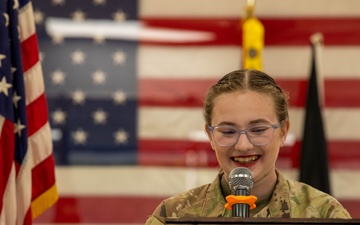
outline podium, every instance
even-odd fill
[[[274,224],[278,224],[283,225],[288,224],[293,225],[303,224],[301,225],[308,224],[360,224],[360,219],[329,219],[307,218],[245,218],[223,217],[184,217],[182,218],[166,218],[165,223],[167,225],[180,225],[178,224],[187,225],[205,225],[236,224],[246,224],[255,225]]]

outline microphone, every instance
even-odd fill
[[[248,169],[244,167],[237,167],[230,172],[229,177],[229,185],[233,195],[238,196],[249,196],[254,183],[253,181],[253,177],[252,172]],[[249,217],[250,211],[250,205],[245,203],[238,203],[232,205],[232,216],[235,217]]]

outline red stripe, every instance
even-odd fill
[[[32,222],[32,217],[31,208],[30,206],[26,213],[24,219],[23,225],[30,225],[34,224]]]
[[[167,196],[161,197],[141,197],[133,196],[135,197],[121,196],[83,196],[75,197],[69,196],[71,197],[61,197],[56,205],[34,220],[34,223],[39,224],[59,223],[66,224],[64,223],[84,224],[86,223],[93,224],[144,224],[149,215],[151,215],[160,202]],[[360,212],[358,208],[360,200],[354,199],[350,200],[344,199],[339,199],[340,203],[349,211],[353,218],[360,218]]]
[[[43,94],[38,97],[38,98],[28,105],[26,110],[27,112],[28,133],[28,136],[30,136],[40,129],[43,126],[48,122],[48,113],[46,99],[44,94]]]
[[[14,137],[14,126],[12,122],[5,119],[4,123],[2,127],[0,127],[0,161],[1,168],[0,173],[0,212],[1,212],[3,205],[3,198],[5,189],[7,185],[12,164],[14,161],[14,149],[15,147],[14,142],[15,144]]]
[[[36,34],[34,34],[27,39],[21,42],[21,51],[23,58],[22,57],[23,68],[24,72],[25,72],[35,65],[39,60],[39,55],[37,38]]]
[[[106,196],[82,196],[80,197],[61,197],[55,206],[51,208],[34,220],[34,223],[72,223],[102,224],[112,223],[116,224],[144,224],[147,218],[154,210],[163,198],[157,197],[144,197],[112,196],[104,197]]]
[[[211,167],[218,166],[215,154],[208,142],[200,142],[185,140],[169,140],[147,139],[143,139],[139,141],[139,156],[138,163],[141,165],[154,166],[200,166]],[[328,140],[328,147],[330,167],[335,168],[347,168],[356,169],[360,168],[359,160],[360,162],[360,141],[348,141]],[[293,168],[297,168],[299,164],[300,141],[298,141],[292,146],[287,146],[281,149],[279,156],[280,167]]]
[[[325,81],[325,102],[327,107],[359,107],[360,105],[360,78],[358,79],[349,79],[345,80],[341,79],[337,79],[329,80]]]
[[[37,185],[33,185],[32,190],[32,200],[34,200],[42,194],[47,190],[51,188],[55,183],[54,167],[55,163],[53,155],[50,155],[50,156],[43,160],[36,166],[32,169],[32,183]]]
[[[265,29],[265,46],[278,45],[309,45],[309,37],[316,32],[322,32],[324,36],[324,45],[360,45],[360,18],[275,18],[259,18],[263,24]],[[168,28],[198,31],[206,31],[215,34],[214,40],[191,43],[149,42],[143,42],[143,44],[170,45],[242,45],[242,33],[241,29],[240,18],[151,18],[141,18],[145,25],[150,28]]]
[[[140,79],[139,84],[139,102],[141,106],[186,107],[201,107],[206,94],[208,90],[217,80],[207,79]],[[358,79],[329,79],[325,80],[325,103],[327,107],[360,107],[360,78]],[[307,80],[303,79],[277,79],[278,84],[290,94],[290,107],[304,107],[307,87]]]
[[[174,107],[178,106],[193,107],[198,107],[202,105],[202,102],[208,89],[217,81],[213,80],[204,80],[196,79],[198,80],[188,79],[189,80],[181,79],[139,79],[139,102],[141,106],[165,106]]]

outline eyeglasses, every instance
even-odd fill
[[[243,130],[241,130],[233,126],[224,125],[216,126],[208,126],[208,128],[211,133],[214,140],[218,145],[223,146],[231,146],[235,144],[238,140],[241,134],[245,134],[250,142],[254,145],[260,146],[268,144],[273,138],[274,130],[280,127],[280,126],[284,121],[284,119],[275,125],[268,124],[270,125],[255,125]]]

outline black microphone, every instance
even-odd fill
[[[238,196],[249,196],[254,183],[253,181],[253,177],[252,172],[248,169],[244,167],[237,167],[230,172],[229,177],[229,185],[233,195]],[[237,203],[232,206],[232,216],[235,217],[249,217],[250,211],[250,207],[248,204],[244,203]]]

